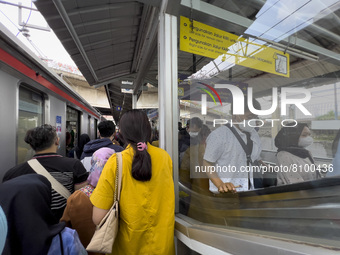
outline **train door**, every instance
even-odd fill
[[[97,129],[98,120],[96,119],[94,119],[94,125],[93,129],[94,139],[98,139],[99,138],[98,134]]]
[[[80,128],[80,112],[68,106],[67,105],[66,120],[66,156],[71,157],[73,157],[74,149],[76,145],[79,138]]]
[[[17,146],[17,164],[22,163],[28,160],[34,155],[34,151],[24,140],[27,130],[34,128],[43,124],[44,118],[43,112],[44,106],[43,94],[31,90],[24,86],[19,86],[19,96],[18,119]]]

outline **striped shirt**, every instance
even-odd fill
[[[74,192],[74,185],[83,183],[87,180],[88,174],[86,170],[80,161],[76,159],[72,158],[67,158],[57,154],[53,153],[49,153],[47,154],[38,154],[33,157],[38,160],[41,164],[52,176],[72,193]],[[18,165],[7,171],[3,179],[5,181],[16,177],[24,174],[28,174],[35,173],[33,169],[25,161],[25,163]],[[66,206],[67,200],[58,193],[52,189],[52,201],[51,208],[52,210],[58,218],[61,218],[63,211]]]

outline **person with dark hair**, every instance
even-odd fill
[[[181,131],[182,129],[182,122],[178,122],[178,131]]]
[[[132,110],[127,112],[121,117],[120,124],[121,136],[127,145],[126,149],[122,152],[122,182],[121,193],[119,203],[119,230],[113,246],[112,254],[175,254],[174,243],[174,211],[175,207],[174,200],[174,188],[171,158],[167,152],[150,144],[151,134],[151,127],[148,119],[145,113],[139,110]],[[93,205],[93,220],[96,225],[99,224],[114,202],[115,182],[117,170],[117,157],[114,153],[106,164],[97,185],[90,198]]]
[[[178,136],[179,140],[178,144],[179,148],[179,164],[181,164],[182,160],[183,157],[185,152],[190,146],[199,144],[198,143],[198,141],[197,137],[200,130],[203,124],[202,120],[198,117],[194,117],[187,121],[186,129],[182,129],[179,133]]]
[[[194,117],[190,119],[187,124],[187,130],[191,138],[192,137],[197,137],[200,130],[201,130],[203,123],[201,119],[197,117]]]
[[[186,149],[190,146],[190,136],[187,130],[187,128],[182,128],[178,133],[178,147],[179,159],[180,157],[179,163],[181,160],[181,153],[184,153]]]
[[[206,148],[204,156],[203,167],[206,169],[213,169],[218,167],[228,169],[228,171],[207,171],[210,180],[209,183],[209,190],[214,193],[223,192],[231,192],[252,190],[262,185],[263,184],[256,185],[254,176],[252,171],[249,172],[241,171],[241,168],[255,165],[260,159],[260,154],[262,149],[260,137],[254,128],[250,126],[248,121],[258,119],[258,116],[255,115],[249,110],[247,102],[247,97],[245,97],[244,104],[244,114],[236,115],[237,114],[232,115],[232,125],[227,124],[220,127],[211,132],[206,141]],[[255,98],[253,101],[253,106],[260,111],[260,104]],[[247,147],[248,156],[244,148]],[[233,114],[233,104],[231,108]],[[241,140],[243,141],[241,145]]]
[[[59,219],[55,218],[51,210],[51,203],[52,193],[51,184],[46,177],[36,174],[27,174],[29,175],[19,176],[0,185],[0,204],[7,218],[8,228],[8,234],[6,240],[3,254],[8,254],[19,255],[23,254],[46,255],[64,254],[65,255],[83,255],[88,254],[80,242],[77,232],[69,228],[65,227],[65,223],[59,223]],[[0,232],[1,237],[4,232]]]
[[[116,151],[114,152],[119,152],[123,150],[124,149],[120,146],[113,143],[112,140],[114,140],[115,128],[115,124],[111,121],[103,121],[98,124],[98,130],[101,138],[93,140],[85,144],[82,155],[81,155],[80,159],[87,171],[90,171],[91,167],[91,159],[94,152],[99,149],[105,147],[111,148],[112,149]]]
[[[69,152],[74,148],[71,146],[71,142],[72,138],[71,133],[67,131],[66,134],[66,156],[70,157],[69,156]]]
[[[183,139],[179,139],[183,142],[181,146],[181,149],[179,152],[179,176],[180,182],[189,188],[191,187],[190,173],[192,169],[199,165],[198,158],[198,152],[199,138],[198,140],[199,133],[203,125],[203,123],[201,119],[197,117],[194,117],[187,121],[187,126],[186,130],[188,135],[184,135]]]
[[[183,156],[183,159],[180,166],[179,173],[179,178],[182,183],[192,189],[196,192],[198,192],[197,190],[201,188],[204,189],[208,186],[205,185],[208,177],[204,174],[195,175],[195,167],[203,165],[203,158],[205,150],[206,144],[206,140],[211,132],[207,125],[203,124],[197,136],[197,142],[189,147],[185,152]],[[207,190],[210,188],[206,189]]]
[[[87,184],[87,180],[88,174],[86,170],[79,160],[72,158],[67,158],[56,153],[59,145],[59,138],[57,135],[55,127],[45,124],[44,125],[28,130],[25,137],[25,142],[29,144],[36,153],[32,158],[37,160],[47,171],[53,177],[59,182],[71,193]],[[7,171],[2,181],[4,182],[24,174],[36,173],[27,162],[20,164]],[[52,196],[52,211],[58,219],[62,216],[66,203],[66,198],[61,195],[53,189]]]
[[[121,138],[120,132],[119,129],[115,132],[114,138],[115,136],[114,140],[118,142],[118,146],[119,145],[122,147],[124,147],[124,142]]]
[[[88,134],[81,134],[78,143],[75,149],[75,158],[80,159],[81,156],[83,152],[84,147],[90,140],[90,138]]]
[[[279,131],[275,138],[275,145],[278,149],[277,157],[278,163],[281,168],[286,167],[290,171],[279,171],[277,175],[277,184],[279,185],[288,184],[312,180],[314,180],[321,177],[321,173],[317,171],[317,167],[313,166],[314,164],[314,160],[312,155],[310,151],[305,148],[309,146],[313,143],[313,139],[311,136],[311,132],[307,124],[303,123],[298,123],[295,127],[295,123],[289,123]],[[297,172],[292,170],[297,167]],[[315,171],[311,170],[314,169]]]

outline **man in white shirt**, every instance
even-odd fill
[[[254,189],[254,180],[252,171],[244,171],[246,166],[248,165],[246,153],[237,138],[228,126],[223,125],[212,132],[207,138],[203,164],[204,168],[215,167],[215,172],[207,172],[210,180],[209,183],[209,190],[214,193],[223,192],[221,193],[228,192],[245,191]],[[257,118],[259,117],[250,112],[247,105],[247,100],[245,97],[244,115],[233,115],[232,120],[232,125],[243,141],[247,144],[247,134],[253,143],[251,155],[251,162],[253,162],[260,159],[260,155],[262,148],[260,138],[256,130],[248,125],[248,120]],[[253,103],[254,108],[260,110],[260,104],[254,98]],[[254,121],[250,123],[253,125]]]

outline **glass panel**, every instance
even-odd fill
[[[31,158],[34,154],[34,152],[28,144],[24,140],[27,131],[32,128],[36,127],[43,124],[43,100],[42,95],[39,94],[20,86],[19,91],[19,109],[18,132],[18,143],[17,154],[18,152],[17,164],[22,163],[26,161]]]
[[[212,4],[221,9],[215,16],[213,8],[196,10],[194,5],[191,17],[180,17],[180,47],[178,63],[179,81],[180,120],[184,127],[179,132],[179,148],[180,212],[202,222],[219,225],[229,228],[244,228],[253,231],[271,231],[275,235],[339,247],[340,228],[338,208],[340,179],[333,177],[340,175],[340,150],[338,146],[340,123],[338,110],[340,62],[340,33],[338,16],[340,5],[338,1],[240,1],[236,4],[231,5],[216,1]],[[225,19],[220,18],[223,11],[230,11],[237,16],[228,15]]]

